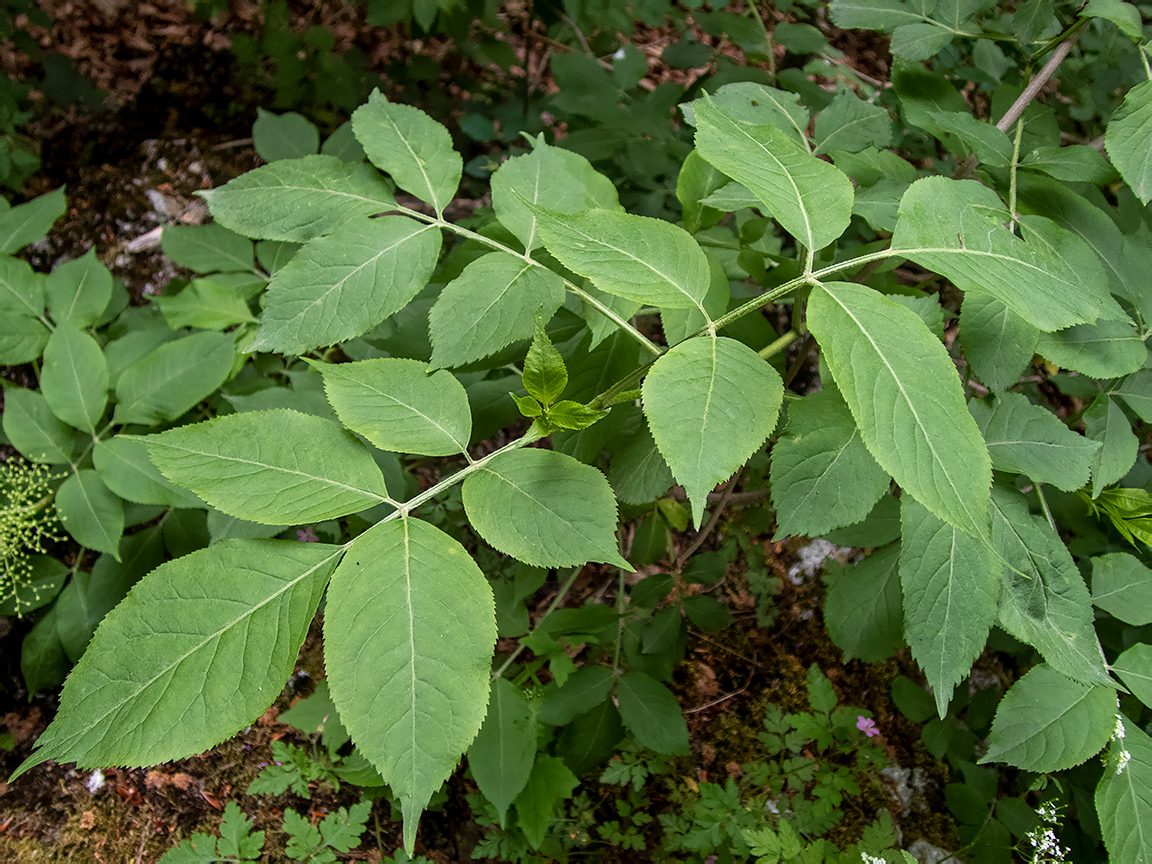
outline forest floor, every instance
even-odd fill
[[[42,4],[58,23],[40,37],[43,48],[67,54],[86,77],[107,93],[104,109],[56,111],[36,121],[31,130],[42,146],[43,169],[26,190],[28,198],[66,183],[70,210],[46,239],[25,254],[42,271],[93,247],[140,304],[181,274],[155,247],[132,251],[134,242],[162,224],[203,218],[192,193],[219,185],[260,163],[248,139],[256,106],[244,104],[231,76],[227,33],[255,26],[259,3],[235,3],[229,20],[215,24],[194,21],[186,2],[55,1]],[[735,615],[735,624],[718,635],[691,632],[687,652],[675,675],[675,688],[688,719],[693,745],[688,782],[723,781],[738,763],[752,760],[767,703],[788,711],[807,711],[806,676],[809,665],[816,662],[833,683],[841,702],[872,710],[893,766],[920,779],[917,797],[903,800],[889,789],[876,804],[890,809],[907,842],[920,837],[938,847],[956,848],[955,835],[941,796],[948,768],[924,751],[918,728],[894,709],[889,689],[894,676],[919,676],[907,651],[883,664],[844,663],[820,619],[823,590],[818,573],[800,568],[800,541],[774,543],[766,536],[755,539],[766,551],[770,574],[780,582],[772,626],[757,627],[756,604],[736,560],[719,594]],[[151,768],[86,771],[48,762],[11,785],[0,781],[0,861],[153,862],[194,831],[216,832],[226,802],[236,801],[267,835],[267,861],[283,860],[282,812],[291,807],[315,821],[361,797],[355,786],[319,784],[309,797],[245,795],[245,788],[272,759],[271,742],[310,743],[277,717],[324,677],[319,620],[301,650],[293,678],[271,708],[240,735],[199,756]],[[0,729],[13,735],[14,750],[0,753],[0,776],[7,776],[26,756],[55,713],[57,693],[26,694],[20,672],[20,647],[28,622],[0,620]],[[422,821],[419,852],[439,864],[467,861],[482,829],[473,822],[465,797],[474,787],[460,771],[449,782],[447,803]],[[365,45],[363,23],[352,3],[305,4],[296,24],[329,26],[340,45],[358,44],[373,63],[382,64],[399,52],[438,52],[442,47],[429,42],[413,45],[397,32]],[[339,859],[378,861],[396,851],[400,830],[380,801],[360,847]],[[589,564],[570,593],[575,603],[596,592],[608,574]],[[3,70],[19,75],[35,65],[10,51],[0,53]],[[555,586],[551,581],[535,597],[534,622],[553,598]],[[872,817],[844,820],[849,835]],[[628,852],[608,852],[604,860],[638,860]],[[873,72],[884,73],[883,56],[870,56]],[[11,381],[26,371],[2,370]]]

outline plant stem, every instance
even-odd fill
[[[1012,161],[1010,168],[1010,186],[1009,207],[1010,217],[1009,230],[1015,234],[1017,218],[1016,208],[1017,204],[1017,186],[1018,170],[1022,133],[1024,124],[1022,119],[1017,122]]]
[[[768,359],[786,348],[801,335],[794,329],[790,329],[784,334],[764,348],[758,352],[761,357]]]
[[[1057,526],[1043,492],[1041,483],[1036,483],[1034,487],[1042,508],[1049,524],[1055,533],[1059,534]]]
[[[574,568],[556,596],[547,609],[537,625],[525,636],[520,638],[517,648],[491,676],[492,681],[502,676],[525,649],[525,641],[550,614],[562,603],[577,577],[582,570],[584,565],[579,565]]]
[[[740,467],[725,487],[718,502],[715,506],[708,522],[698,533],[686,550],[679,555],[675,561],[674,568],[678,574],[689,558],[696,552],[716,527],[744,468]]]

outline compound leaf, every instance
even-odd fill
[[[818,250],[838,239],[850,223],[854,189],[847,175],[834,166],[815,157],[777,127],[743,125],[707,95],[694,103],[696,125],[695,146],[702,156],[725,174],[747,187],[764,203],[769,214],[809,250]]]
[[[885,148],[892,142],[892,119],[882,106],[864,101],[858,97],[849,89],[839,90],[831,103],[818,114],[815,123],[815,153],[826,153],[835,150],[855,153],[869,147]]]
[[[1000,583],[998,563],[985,544],[939,519],[907,494],[901,500],[901,547],[899,555],[899,574],[903,597],[905,637],[933,690],[939,717],[944,717],[955,686],[967,676],[975,660],[984,649],[991,626],[995,622]]]
[[[223,333],[200,332],[161,345],[127,367],[119,376],[116,383],[117,404],[114,415],[115,423],[150,425],[176,419],[217,390],[230,374],[235,360],[235,338]]]
[[[388,186],[374,169],[365,164],[344,162],[334,156],[311,155],[295,159],[282,159],[243,174],[219,188],[199,193],[207,202],[213,218],[223,226],[243,236],[258,239],[304,242],[329,232],[351,219],[395,209],[396,204]]]
[[[391,103],[378,90],[374,90],[367,101],[352,114],[352,128],[370,161],[382,170],[388,172],[399,187],[434,206],[439,215],[455,195],[462,174],[462,158],[453,150],[451,137],[446,128],[420,109],[407,105]]]
[[[775,428],[783,398],[783,383],[777,371],[743,343],[726,337],[700,337],[679,343],[658,358],[643,383],[641,403],[655,442],[677,481],[684,486],[691,502],[695,523],[699,528],[707,495],[717,484],[727,479],[756,452]]]
[[[341,547],[290,542],[229,540],[164,564],[140,580],[102,623],[65,685],[57,717],[37,741],[37,751],[18,768],[13,778],[47,759],[74,762],[83,768],[152,765],[202,752],[243,728],[261,714],[280,692],[291,671]]]
[[[1103,685],[1090,686],[1070,679],[1044,664],[1035,667],[1011,686],[998,706],[991,730],[988,752],[979,759],[980,763],[1003,762],[1028,771],[1048,773],[1069,769],[1084,762],[1103,748],[1113,733],[1117,708],[1116,692],[1112,687]]]
[[[777,516],[777,538],[793,535],[819,536],[833,529],[858,522],[866,517],[876,502],[888,489],[890,477],[875,461],[864,444],[858,427],[843,399],[835,389],[826,385],[826,389],[790,404],[787,422],[771,453],[770,489]]]
[[[404,844],[411,851],[420,813],[466,751],[482,725],[489,696],[489,672],[496,634],[494,601],[487,580],[462,546],[435,527],[409,517],[379,524],[357,538],[333,576],[328,595],[324,625],[326,663],[332,697],[353,740],[399,798],[404,820]]]
[[[426,285],[436,263],[440,248],[440,234],[434,226],[424,225],[402,216],[385,216],[378,219],[351,218],[339,231],[307,243],[290,261],[275,273],[268,287],[260,330],[250,350],[269,350],[297,354],[359,336],[404,307]]]
[[[446,456],[464,452],[471,434],[472,420],[466,393],[462,385],[447,371],[439,371],[429,375],[420,361],[395,358],[381,358],[351,363],[333,364],[311,363],[323,375],[325,391],[331,404],[346,427],[365,436],[372,444],[384,450],[432,456]]]
[[[546,567],[571,566],[594,560],[632,569],[616,550],[616,502],[605,476],[596,469],[559,452],[533,448],[524,448],[501,454],[465,478],[462,491],[465,510],[474,529],[493,547],[530,565]]]
[[[954,365],[940,341],[932,335],[924,321],[914,312],[859,284],[832,282],[812,290],[808,306],[808,323],[818,340],[836,383],[860,428],[863,439],[876,461],[921,503],[943,520],[977,537],[987,533],[987,504],[991,478],[990,458],[978,429],[968,412]]]
[[[194,492],[213,507],[235,517],[267,524],[306,524],[358,512],[386,499],[387,493],[381,471],[362,443],[333,421],[285,409],[236,413],[144,438],[151,459],[169,480]]]

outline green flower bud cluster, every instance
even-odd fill
[[[54,495],[53,481],[58,479],[47,466],[12,458],[0,464],[0,604],[8,605],[13,599],[17,615],[26,607],[38,605],[38,584],[31,580],[32,570],[29,553],[44,553],[46,543],[64,539],[57,531],[59,526],[54,509],[49,507]],[[21,587],[29,588],[31,596],[22,596]]]

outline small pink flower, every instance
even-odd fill
[[[296,533],[300,542],[318,542],[319,538],[313,531],[311,525],[303,529],[298,529]]]
[[[876,727],[875,721],[862,715],[858,715],[857,724],[857,728],[865,733],[869,738],[880,734],[880,730]]]

